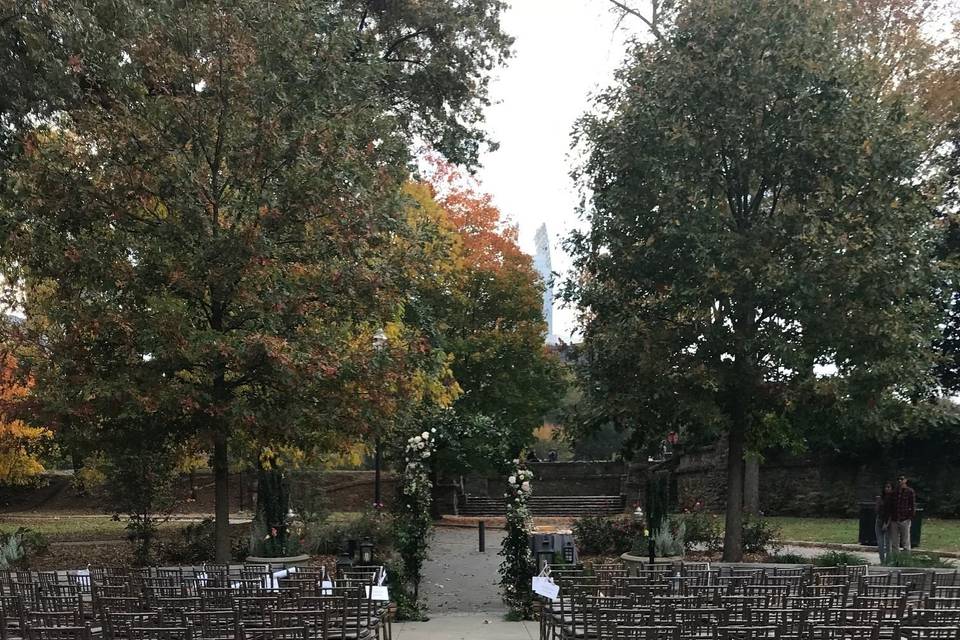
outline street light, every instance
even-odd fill
[[[379,510],[382,503],[381,488],[381,450],[379,430],[377,428],[375,440],[375,494],[374,499],[375,509]],[[372,338],[372,344],[374,349],[378,355],[382,354],[388,343],[388,337],[382,328],[379,328]]]

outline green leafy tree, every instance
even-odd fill
[[[560,362],[544,346],[546,327],[542,314],[542,284],[528,257],[517,246],[516,229],[507,223],[488,195],[479,192],[477,185],[447,163],[435,163],[430,182],[411,183],[404,189],[412,201],[407,213],[414,242],[402,242],[397,249],[406,265],[408,299],[404,306],[406,324],[420,326],[432,345],[446,354],[456,387],[456,398],[450,410],[427,407],[419,415],[420,430],[437,427],[445,434],[433,466],[435,472],[463,473],[467,470],[498,470],[503,460],[511,459],[532,440],[533,430],[542,424],[544,414],[557,404],[565,386]],[[401,432],[416,430],[416,426],[400,425]]]
[[[938,346],[943,356],[937,367],[938,377],[944,388],[954,393],[960,392],[960,109],[954,111],[954,117],[948,124],[948,140],[943,154],[940,158],[945,169],[945,187],[946,195],[940,225],[943,232],[938,250],[938,256],[947,267],[944,288],[947,294],[944,298],[944,320]],[[960,20],[955,25],[952,77],[955,83],[954,88],[960,87]]]
[[[934,190],[922,162],[938,142],[919,86],[903,73],[887,78],[873,48],[854,46],[856,24],[840,19],[833,3],[796,0],[712,0],[680,2],[661,20],[657,39],[634,46],[615,86],[598,96],[596,114],[583,117],[576,131],[586,157],[577,175],[591,195],[586,213],[589,229],[570,238],[576,269],[565,295],[583,310],[585,390],[615,425],[634,431],[638,443],[657,443],[671,430],[688,438],[725,436],[728,455],[724,558],[736,561],[742,557],[742,501],[744,454],[775,444],[801,441],[802,412],[812,405],[834,416],[843,412],[864,429],[893,429],[907,401],[928,394],[935,327]]]
[[[18,45],[4,54],[41,86],[15,86],[4,116],[15,132],[0,210],[0,256],[8,303],[21,306],[29,318],[16,338],[20,372],[34,375],[30,407],[63,431],[94,433],[105,425],[160,425],[171,433],[198,434],[215,471],[217,560],[229,559],[227,475],[230,447],[253,456],[271,446],[325,447],[366,434],[372,424],[428,399],[447,370],[442,353],[423,346],[420,329],[402,323],[405,295],[384,248],[409,231],[403,220],[402,184],[408,174],[412,140],[426,140],[455,161],[472,164],[485,139],[480,130],[488,73],[506,57],[509,40],[498,28],[502,3],[494,0],[264,2],[244,0],[185,3],[174,0],[18,3],[2,22]],[[387,349],[374,350],[373,337],[381,326],[389,329]],[[50,87],[57,109],[45,104],[45,78],[57,78]]]
[[[503,433],[490,433],[507,448],[507,455],[492,458],[497,461],[513,458],[533,441],[533,431],[543,423],[544,415],[557,406],[565,391],[566,383],[561,363],[545,346],[546,326],[542,313],[543,283],[533,267],[531,257],[521,251],[517,242],[517,230],[492,202],[492,197],[482,191],[479,185],[448,164],[440,163],[435,166],[431,184],[437,201],[444,211],[447,222],[459,236],[458,262],[460,266],[459,287],[453,290],[435,290],[427,300],[441,329],[438,343],[453,357],[452,371],[463,392],[454,407],[461,416],[484,416],[492,420]]]
[[[123,426],[127,430],[136,432],[133,438],[127,433],[114,433],[106,444],[111,454],[105,458],[105,490],[116,518],[124,514],[127,518],[127,536],[134,548],[134,560],[138,566],[147,566],[156,561],[155,548],[159,525],[167,520],[175,504],[174,485],[177,458],[169,434],[165,432],[160,424],[136,425],[126,421]]]

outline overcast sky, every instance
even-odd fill
[[[577,222],[577,197],[569,175],[570,167],[569,150],[571,129],[574,122],[589,106],[589,95],[612,82],[612,75],[625,53],[626,28],[638,26],[625,22],[621,30],[607,0],[515,0],[503,20],[504,29],[516,38],[514,54],[507,68],[500,71],[492,88],[492,97],[497,103],[488,110],[488,129],[501,145],[498,151],[485,155],[478,177],[484,190],[492,194],[497,205],[519,225],[521,247],[531,254],[534,250],[533,237],[539,225],[546,222],[551,242],[554,271],[566,272],[570,259],[562,253],[561,241]],[[554,334],[569,341],[576,320],[572,310],[559,308],[559,301],[554,311]]]
[[[561,241],[579,221],[576,212],[578,199],[569,176],[571,161],[569,154],[571,125],[590,105],[590,95],[612,83],[613,72],[624,58],[628,36],[643,33],[642,26],[636,18],[626,18],[618,29],[618,16],[612,12],[609,0],[513,0],[513,5],[503,18],[504,29],[515,37],[514,56],[492,86],[492,98],[498,102],[487,111],[489,132],[501,143],[500,150],[485,155],[479,177],[483,189],[492,194],[501,211],[518,223],[522,250],[534,253],[533,235],[542,223],[547,223],[552,248],[553,270],[565,275],[571,262],[562,250]],[[575,313],[556,302],[554,312],[554,334],[568,342],[575,328]],[[932,25],[932,33],[941,38],[948,34],[950,21],[945,17]],[[940,0],[949,13],[960,16],[960,9],[948,0]],[[646,3],[636,2],[632,6],[643,7]]]

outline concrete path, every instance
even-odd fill
[[[440,615],[432,616],[431,621],[420,623],[398,623],[393,625],[393,636],[398,640],[533,640],[539,636],[539,627],[537,622],[504,622],[501,615]]]
[[[504,534],[502,530],[486,530],[486,550],[483,554],[478,551],[478,534],[476,529],[434,528],[434,536],[429,548],[429,558],[424,566],[424,579],[421,585],[421,595],[425,600],[431,618],[450,614],[471,614],[490,613],[484,617],[493,620],[500,620],[507,609],[501,600],[498,589],[500,557],[499,553]]]

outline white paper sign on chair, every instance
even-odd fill
[[[560,589],[559,586],[555,584],[551,578],[544,576],[537,576],[532,578],[532,589],[534,593],[550,600],[554,600],[558,597]]]
[[[384,586],[368,586],[366,589],[367,597],[374,601],[389,601],[389,596],[388,587]]]

